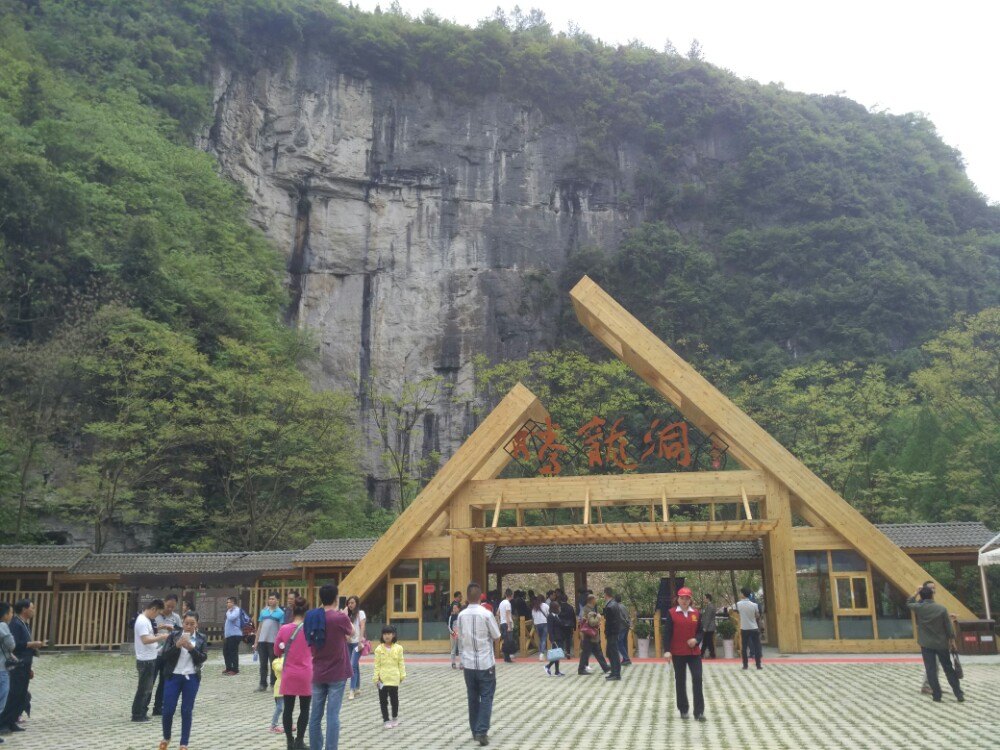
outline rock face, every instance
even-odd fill
[[[401,89],[344,75],[328,57],[304,53],[277,66],[250,72],[219,65],[215,78],[216,118],[202,145],[217,156],[223,172],[244,186],[253,204],[252,218],[287,256],[288,282],[293,298],[288,323],[313,330],[320,349],[319,386],[351,389],[358,394],[360,425],[366,437],[370,492],[384,502],[389,500],[381,441],[364,383],[371,382],[378,393],[398,398],[406,385],[439,375],[443,384],[411,430],[401,434],[390,423],[390,440],[415,464],[431,450],[448,457],[475,426],[472,357],[481,352],[495,362],[554,345],[551,319],[560,304],[555,283],[569,256],[584,246],[612,250],[624,230],[642,217],[619,205],[619,196],[630,188],[632,154],[625,148],[618,153],[618,178],[594,181],[573,178],[580,138],[574,130],[548,123],[539,113],[493,95],[462,105],[438,98],[426,86]]]

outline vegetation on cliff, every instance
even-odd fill
[[[697,58],[632,46],[610,47],[584,34],[554,34],[538,13],[498,16],[472,29],[394,12],[369,14],[325,0],[0,0],[0,528],[28,540],[45,514],[62,514],[93,527],[99,540],[120,524],[149,526],[157,546],[183,548],[272,547],[296,544],[315,534],[363,533],[384,520],[364,506],[349,428],[356,406],[344,395],[314,393],[302,372],[314,346],[280,323],[285,297],[280,256],[245,220],[245,200],[192,144],[211,124],[210,66],[217,59],[252,68],[306,49],[330,54],[346,72],[400,88],[423,84],[459,104],[493,93],[517,100],[580,132],[579,157],[563,170],[583,190],[595,179],[616,179],[617,151],[627,144],[641,156],[635,189],[617,200],[644,220],[611,256],[585,250],[569,260],[562,286],[588,272],[671,344],[716,375],[720,385],[875,519],[983,518],[996,524],[998,414],[996,309],[1000,301],[1000,209],[988,205],[965,176],[959,155],[941,142],[925,118],[870,112],[845,98],[810,96],[741,80]],[[592,344],[566,325],[567,344],[592,353]]]

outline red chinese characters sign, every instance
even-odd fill
[[[654,419],[642,437],[642,447],[636,447],[635,453],[631,452],[632,444],[622,417],[610,424],[603,418],[595,416],[575,430],[590,469],[618,469],[622,471],[638,470],[639,464],[657,459],[673,462],[683,468],[691,468],[693,459],[689,441],[689,428],[686,422]],[[551,417],[546,417],[545,423],[529,423],[518,431],[506,448],[511,457],[521,462],[537,460],[539,473],[546,476],[556,476],[561,473],[565,464],[571,462],[570,449],[560,438],[560,425],[552,422]]]

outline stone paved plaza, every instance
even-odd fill
[[[512,665],[498,664],[498,693],[494,708],[491,748],[545,750],[588,747],[636,748],[715,747],[842,749],[888,748],[970,750],[991,745],[987,737],[1000,715],[1000,666],[995,658],[971,660],[965,665],[967,703],[959,705],[949,693],[939,705],[919,693],[923,668],[913,660],[876,663],[820,663],[778,658],[766,660],[764,671],[742,671],[738,662],[708,662],[704,671],[708,722],[681,721],[675,711],[672,674],[662,661],[625,667],[622,683],[606,683],[601,676],[548,678],[537,661],[525,658]],[[32,681],[33,713],[27,732],[6,736],[5,748],[31,750],[110,748],[117,750],[154,750],[161,736],[159,723],[132,724],[128,716],[134,685],[134,660],[127,655],[45,655],[36,662],[36,679]],[[451,670],[445,660],[412,658],[408,662],[408,677],[400,690],[400,728],[385,731],[382,726],[370,664],[363,663],[363,695],[343,704],[341,749],[380,748],[446,749],[475,747],[467,724],[464,684],[460,672]],[[284,749],[284,737],[266,733],[274,701],[267,693],[256,693],[256,665],[243,655],[243,671],[237,677],[223,677],[221,658],[209,660],[195,710],[191,750]],[[176,748],[180,727],[177,715],[172,748]]]

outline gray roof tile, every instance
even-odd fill
[[[666,562],[675,563],[712,560],[746,560],[760,559],[762,555],[760,544],[755,541],[733,541],[727,542],[626,543],[608,544],[525,546],[509,546],[497,548],[490,559],[490,564],[503,565],[517,565],[563,563],[601,563]]]
[[[301,552],[298,550],[287,550],[283,551],[264,551],[247,553],[227,566],[226,570],[235,572],[270,571],[280,571],[294,568],[294,558]]]
[[[359,539],[334,539],[316,540],[305,549],[295,555],[294,563],[333,561],[357,562],[364,556],[377,540],[376,538],[363,538]]]
[[[977,549],[988,542],[995,535],[982,522],[946,522],[947,523],[903,524],[877,524],[878,528],[893,542],[903,548],[975,547]]]
[[[89,554],[89,548],[84,546],[65,546],[47,545],[25,546],[1,545],[0,550],[0,569],[27,570],[47,570],[60,571],[69,569],[83,558]]]
[[[229,553],[123,553],[93,554],[84,559],[72,569],[73,574],[121,574],[125,575],[146,574],[151,575],[185,573],[224,573],[229,565],[244,557],[247,553],[239,552]]]

